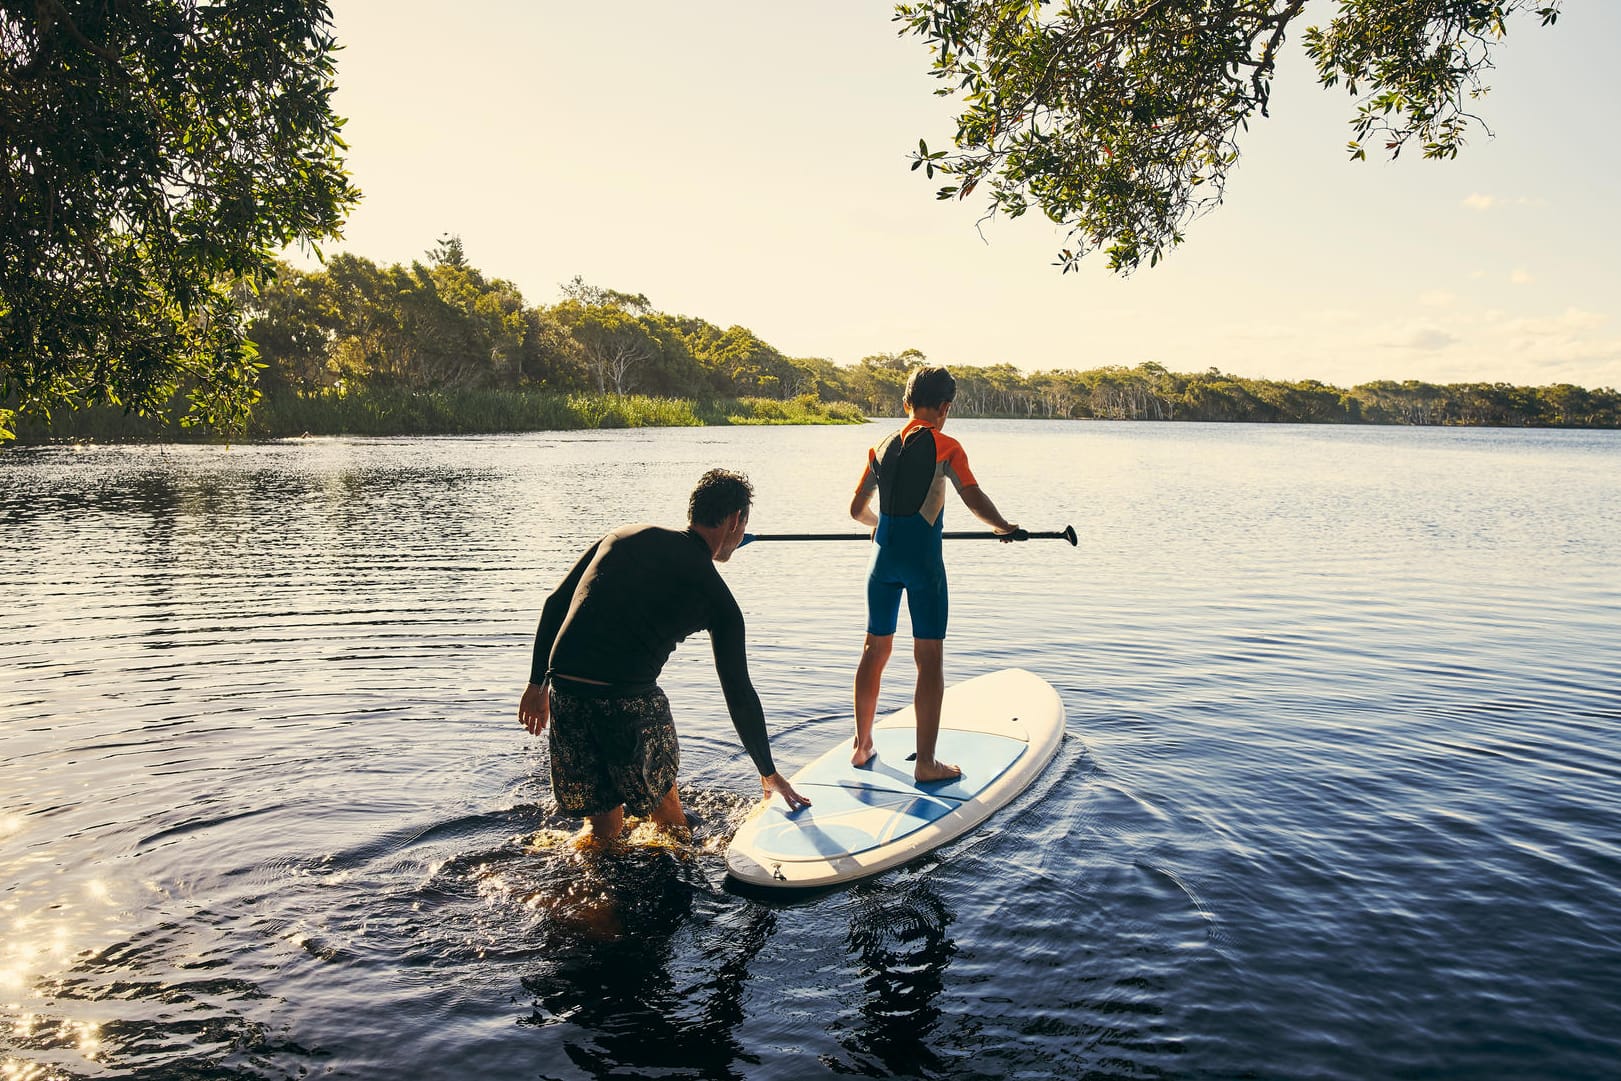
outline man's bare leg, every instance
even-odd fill
[[[939,762],[935,757],[944,690],[943,663],[943,639],[914,639],[914,655],[918,671],[914,702],[917,730],[917,751],[913,777],[919,782],[939,781],[961,776],[961,769],[955,765]]]
[[[678,796],[676,786],[672,785],[652,812],[650,816],[654,823],[666,831],[684,837],[690,835],[690,829],[687,823],[683,806]]]
[[[576,845],[606,844],[616,839],[622,832],[625,808],[621,805],[606,813],[586,816],[584,827],[575,836]]]
[[[854,703],[856,728],[852,764],[858,767],[866,765],[875,752],[872,736],[872,731],[883,671],[892,652],[893,635],[879,636],[867,633],[854,684]]]

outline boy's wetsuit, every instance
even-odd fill
[[[574,695],[629,697],[653,692],[665,662],[681,640],[698,630],[709,629],[717,672],[734,727],[762,777],[775,773],[760,699],[750,680],[746,663],[744,619],[735,599],[714,565],[707,542],[694,530],[677,531],[649,525],[630,525],[616,529],[591,546],[545,603],[534,643],[530,681],[539,684],[553,676]]]
[[[944,639],[948,620],[948,594],[942,549],[945,481],[949,478],[958,491],[977,485],[961,445],[924,420],[913,418],[904,427],[869,450],[867,464],[857,488],[858,497],[878,493],[879,512],[867,582],[868,634],[887,637],[897,630],[900,595],[905,591],[914,639]]]

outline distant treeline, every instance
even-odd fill
[[[871,355],[851,365],[785,355],[746,328],[656,311],[646,297],[571,281],[556,304],[530,306],[512,283],[486,276],[468,263],[459,237],[447,236],[421,261],[384,267],[356,255],[339,254],[313,273],[287,266],[260,292],[239,294],[260,365],[262,395],[245,436],[301,434],[419,434],[692,423],[808,423],[899,415],[906,372],[925,357],[915,350]],[[987,417],[1588,427],[1621,427],[1621,396],[1613,389],[1379,381],[1344,389],[1311,380],[1291,382],[1244,378],[1214,369],[1184,375],[1155,363],[1025,373],[1008,363],[977,366],[954,363],[957,415]],[[20,439],[177,437],[177,429],[104,409],[19,426]]]
[[[1589,390],[1566,383],[1531,388],[1501,383],[1432,384],[1419,381],[1377,381],[1344,389],[1312,380],[1292,382],[1244,378],[1212,369],[1196,374],[1175,373],[1151,362],[1130,369],[1114,367],[1084,371],[1039,372],[1016,380],[997,369],[952,369],[959,382],[957,402],[983,415],[1162,420],[1621,428],[1621,394],[1610,388]]]
[[[468,264],[459,238],[447,236],[429,254],[428,262],[382,267],[356,255],[338,255],[313,274],[290,268],[251,302],[250,335],[259,349],[267,397],[344,395],[360,388],[413,392],[500,388],[693,400],[793,399],[852,404],[866,415],[898,416],[907,370],[924,357],[914,350],[875,354],[851,365],[786,355],[743,326],[720,327],[701,318],[656,312],[646,297],[588,285],[578,278],[564,286],[562,301],[530,307],[513,284],[488,277]],[[1621,394],[1569,385],[1522,387],[1499,383],[1374,382],[1344,389],[1311,380],[1291,382],[1244,378],[1211,369],[1195,374],[1173,373],[1157,363],[1024,373],[1010,364],[979,366],[950,363],[959,385],[955,412],[964,416],[1224,421],[1621,427]]]

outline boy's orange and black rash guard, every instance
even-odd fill
[[[977,485],[962,445],[926,421],[913,417],[905,426],[869,450],[867,463],[857,487],[858,495],[867,495],[876,489],[879,500],[879,524],[873,539],[880,545],[939,542],[942,532],[946,479],[950,480],[958,492]]]

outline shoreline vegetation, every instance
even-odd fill
[[[900,400],[871,402],[825,401],[808,392],[789,399],[754,396],[718,399],[508,388],[455,388],[438,391],[366,386],[355,390],[269,393],[257,402],[245,430],[228,434],[183,424],[185,401],[177,396],[167,416],[141,415],[104,404],[56,415],[49,424],[35,418],[19,418],[15,446],[65,443],[251,442],[308,436],[424,436],[694,426],[860,424],[874,417],[901,416]],[[993,419],[1128,420],[1426,426],[1621,429],[1621,393],[1570,386],[1522,387],[1500,384],[1372,383],[1344,389],[1310,381],[1299,383],[1246,379],[1213,371],[1195,375],[1168,372],[1153,364],[1135,368],[1011,377],[1002,391],[985,394],[986,369],[952,366],[959,381],[958,417]],[[1029,388],[1045,380],[1065,384],[1059,392]]]
[[[26,420],[17,425],[17,445],[69,442],[127,443],[144,442],[249,442],[308,436],[433,436],[629,428],[785,424],[803,425],[864,423],[867,419],[854,404],[754,398],[701,401],[639,395],[570,394],[531,390],[466,389],[418,392],[368,388],[341,395],[334,393],[264,396],[256,406],[246,429],[231,438],[202,428],[180,426],[183,404],[165,417],[141,416],[105,404],[59,415],[50,426]]]
[[[515,286],[471,267],[458,237],[446,235],[420,262],[384,266],[345,252],[310,273],[282,263],[274,279],[232,294],[254,378],[247,420],[209,429],[191,406],[217,395],[219,387],[180,384],[152,397],[165,404],[142,415],[106,398],[44,416],[15,401],[0,401],[0,421],[13,409],[16,442],[247,441],[313,435],[435,435],[690,425],[862,423],[869,417],[899,416],[907,373],[928,358],[915,349],[869,355],[852,364],[786,355],[747,329],[656,310],[645,296],[590,285],[577,277],[561,286],[562,299],[550,305],[529,306]],[[1028,373],[1008,363],[981,365],[950,360],[958,384],[954,416],[990,418],[1621,428],[1621,394],[1612,388],[1378,381],[1342,388],[1312,380],[1253,379],[1219,371],[1175,372],[1158,363],[1047,368]]]

